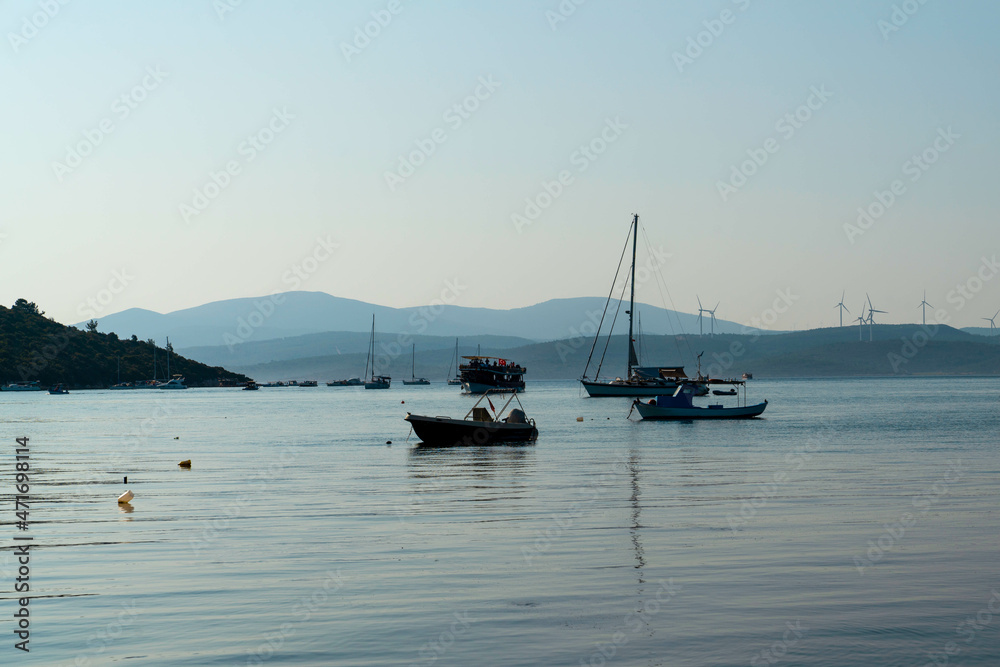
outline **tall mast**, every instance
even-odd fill
[[[637,235],[638,215],[634,213],[633,226],[633,247],[631,271],[630,303],[629,316],[628,353],[628,365],[626,378],[631,378],[633,366],[637,366],[638,362],[634,348],[633,337],[633,319],[635,288],[635,269],[636,257]]]
[[[166,340],[167,365],[167,381],[171,380],[170,369],[170,348],[169,337],[167,337]]]
[[[411,369],[411,380],[415,380],[415,343],[412,344]]]
[[[373,313],[373,319],[370,337],[369,348],[367,352],[366,358],[365,381],[369,381],[369,376],[368,372],[369,366],[369,362],[371,362],[372,372],[372,377],[374,374],[374,367],[372,353],[373,350],[374,336],[375,317]]]

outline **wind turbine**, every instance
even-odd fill
[[[869,316],[868,314],[869,333],[869,337],[870,343],[872,340],[872,330],[874,322],[874,313],[887,313],[887,311],[880,310],[874,309],[869,295],[866,292],[866,297],[868,302]]]
[[[711,325],[711,335],[714,336],[714,325],[716,320],[715,313],[718,307],[721,302],[717,302],[716,307],[711,310],[705,312],[709,312],[711,317],[710,323]]]
[[[698,311],[699,329],[699,335],[702,336],[703,334],[703,313],[711,312],[703,308],[699,297],[696,295],[698,302],[699,307]]]
[[[924,290],[924,296],[922,301],[918,308],[922,308],[923,311],[922,316],[922,324],[926,327],[926,307],[934,308],[932,305],[926,302],[926,290]]]
[[[864,315],[864,311],[862,307],[861,314],[855,319],[859,324],[859,341],[862,341],[863,326],[866,322],[866,319]]]
[[[980,318],[990,322],[990,335],[994,335],[993,331],[997,329],[995,322],[996,316],[1000,315],[1000,311],[999,309],[992,318]]]
[[[840,308],[840,327],[843,327],[843,312],[846,311],[849,313],[849,311],[846,307],[843,302],[844,296],[847,292],[845,290],[842,294],[842,298],[840,302],[836,304],[835,308]]]

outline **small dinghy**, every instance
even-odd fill
[[[536,440],[538,433],[534,420],[527,417],[516,393],[512,393],[500,410],[491,412],[493,406],[489,396],[495,392],[492,390],[485,393],[461,420],[443,416],[423,416],[409,413],[403,418],[410,423],[417,436],[425,444],[439,446],[476,446],[508,442],[532,442]],[[501,416],[515,399],[520,407],[510,409],[505,418]],[[479,406],[485,399],[491,408]]]

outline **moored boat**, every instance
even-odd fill
[[[387,375],[375,375],[375,317],[373,313],[371,334],[368,355],[366,358],[366,363],[364,389],[390,389],[391,378]],[[369,376],[369,369],[371,374]]]
[[[255,391],[260,389],[258,385],[254,380],[250,380],[243,386],[243,390],[248,390]]]
[[[354,377],[349,379],[338,380],[327,382],[327,386],[361,386],[363,383],[360,378]]]
[[[469,362],[460,366],[459,370],[463,388],[466,393],[475,394],[483,393],[493,390],[504,392],[517,392],[525,390],[524,374],[527,370],[520,365],[503,358],[477,355],[461,357]]]
[[[628,357],[625,377],[602,381],[599,377],[604,358],[603,354],[597,367],[594,379],[588,379],[588,373],[601,331],[599,326],[580,382],[590,397],[642,397],[673,393],[679,388],[684,387],[684,392],[699,395],[707,394],[707,387],[697,380],[693,381],[688,378],[682,366],[662,367],[640,367],[635,348],[635,336],[634,332],[636,252],[638,231],[638,215],[634,214],[629,234],[632,242],[629,308],[626,312],[629,318],[628,337]],[[609,295],[601,321],[602,325],[611,301],[612,291]]]
[[[454,358],[450,362],[447,374],[447,385],[461,385],[462,381],[459,369],[460,364],[458,350],[458,345],[459,341],[456,337]],[[456,375],[451,378],[451,370],[453,366],[455,369]]]
[[[2,387],[2,391],[42,391],[43,389],[40,384],[40,381],[15,381],[7,384]]]
[[[631,406],[638,412],[643,420],[683,420],[706,419],[746,419],[758,417],[763,413],[769,403],[766,399],[760,404],[746,405],[731,407],[725,407],[720,404],[713,404],[703,407],[694,405],[692,395],[683,391],[683,387],[679,387],[673,395],[659,395],[647,402],[636,399]],[[743,384],[739,380],[732,383]]]
[[[163,390],[174,390],[187,389],[188,387],[184,383],[185,378],[179,374],[175,374],[171,380],[157,385],[156,388]]]
[[[439,446],[477,446],[509,442],[532,442],[537,439],[538,433],[534,420],[527,417],[516,393],[512,393],[501,409],[493,412],[479,404],[485,399],[493,409],[489,396],[492,392],[486,392],[469,411],[462,420],[444,416],[426,416],[407,413],[404,419],[410,423],[415,433],[424,444]],[[513,400],[517,400],[518,408],[511,408],[506,417],[501,417]]]
[[[48,389],[49,394],[57,395],[62,394],[69,394],[68,390],[61,384],[57,384],[52,386]]]
[[[306,380],[300,382],[297,386],[304,387],[318,387],[318,381],[314,380]]]
[[[430,385],[430,382],[425,378],[417,378],[415,375],[415,342],[412,347],[411,374],[411,381],[403,380],[403,385]]]

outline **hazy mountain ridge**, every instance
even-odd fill
[[[98,319],[98,330],[126,337],[133,335],[159,340],[169,335],[176,348],[187,348],[237,344],[243,342],[270,340],[323,332],[369,332],[374,313],[377,331],[387,334],[408,333],[412,335],[455,336],[497,335],[518,337],[538,341],[561,339],[592,330],[592,326],[599,321],[606,302],[606,297],[583,297],[550,300],[527,307],[505,310],[467,307],[443,304],[404,308],[392,308],[334,296],[325,293],[300,291],[271,296],[225,300],[164,314],[142,309],[130,309]],[[698,316],[640,303],[636,308],[643,329],[650,334],[673,334],[698,332]],[[716,320],[716,332],[739,333],[747,329],[738,323]],[[627,328],[626,304],[619,309],[615,331],[622,332]],[[618,301],[613,299],[605,326],[610,324]],[[703,324],[707,333],[712,326],[706,317]]]

